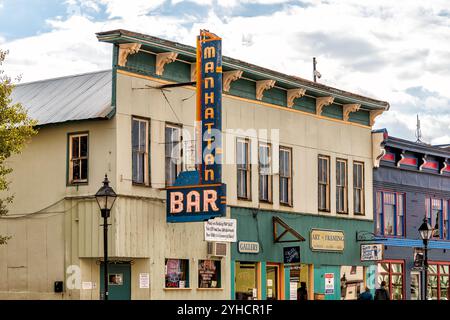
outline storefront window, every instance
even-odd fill
[[[421,298],[421,282],[420,273],[418,272],[411,272],[411,300],[420,300]]]
[[[341,294],[341,300],[356,300],[359,296],[364,290],[364,266],[341,266],[340,272]]]
[[[221,265],[220,261],[216,260],[199,260],[198,279],[198,288],[221,288],[220,274],[221,276]]]
[[[308,300],[308,295],[310,291],[309,286],[309,269],[307,264],[302,264],[299,266],[294,266],[290,268],[290,282],[291,286],[295,286],[297,291],[291,291],[290,296],[290,300]]]
[[[403,262],[390,261],[388,262],[384,262],[378,263],[378,286],[380,286],[382,281],[385,281],[392,300],[400,300],[404,299],[403,290],[404,283],[403,268]]]
[[[254,262],[241,262],[237,261],[235,267],[235,296],[236,300],[256,300],[257,298],[258,287],[257,286],[257,264]]]
[[[428,295],[428,299],[435,300],[449,300],[449,276],[450,278],[449,269],[449,264],[430,264],[428,268],[428,283],[427,287]]]
[[[189,288],[189,260],[185,259],[165,259],[165,288]]]

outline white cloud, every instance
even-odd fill
[[[26,81],[42,78],[101,69],[111,67],[111,46],[96,41],[95,32],[123,28],[193,45],[199,29],[205,28],[223,37],[223,54],[289,74],[312,79],[312,57],[316,55],[322,83],[391,102],[391,110],[377,120],[377,127],[386,126],[391,133],[414,140],[415,114],[421,114],[423,134],[429,141],[440,141],[448,136],[450,119],[450,92],[448,88],[450,69],[450,21],[447,0],[437,0],[426,3],[418,0],[402,1],[381,0],[363,3],[359,0],[302,1],[302,5],[282,5],[277,12],[266,12],[262,15],[245,16],[232,16],[233,10],[225,11],[224,7],[234,7],[245,3],[262,4],[286,2],[281,0],[215,1],[222,7],[215,7],[205,0],[189,0],[208,7],[208,14],[201,18],[187,15],[175,16],[163,16],[154,14],[164,0],[139,0],[135,1],[109,0],[89,0],[91,10],[100,10],[100,6],[106,6],[106,11],[111,19],[100,22],[76,12],[66,20],[56,19],[49,21],[52,31],[35,36],[1,44],[12,52],[6,69],[13,74],[22,73]],[[419,87],[433,95],[416,96],[406,90],[413,87]],[[172,0],[169,5],[178,3],[183,0]],[[75,6],[79,1],[71,0]]]

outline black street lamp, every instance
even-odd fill
[[[104,248],[104,291],[103,300],[108,300],[108,245],[107,240],[108,228],[108,224],[107,220],[110,215],[110,212],[115,201],[117,196],[113,189],[109,185],[109,181],[107,176],[105,173],[105,178],[103,182],[103,186],[99,189],[95,195],[95,197],[101,211],[101,216],[103,219]]]
[[[423,222],[421,225],[418,230],[421,237],[423,241],[424,247],[424,279],[425,283],[424,290],[424,299],[427,300],[428,278],[428,241],[431,237],[433,232],[433,230],[428,222],[426,217],[424,217]]]

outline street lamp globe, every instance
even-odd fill
[[[424,218],[422,223],[418,230],[423,241],[424,240],[428,240],[431,238],[433,231],[433,230],[428,222],[426,218]]]
[[[96,200],[98,204],[102,214],[102,217],[109,217],[110,211],[117,197],[117,195],[113,189],[109,186],[109,181],[107,176],[105,173],[105,178],[103,182],[103,186],[99,189],[95,195]]]

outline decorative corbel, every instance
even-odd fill
[[[287,106],[290,108],[292,108],[294,104],[294,100],[297,98],[300,98],[305,95],[306,91],[306,89],[302,88],[297,88],[295,89],[291,89],[287,90]]]
[[[197,79],[196,80],[197,74],[197,69],[196,62],[192,63],[191,62],[190,73],[191,82],[195,82]]]
[[[327,106],[333,103],[335,97],[329,96],[325,97],[322,97],[316,98],[316,113],[317,115],[321,115],[323,107]]]
[[[138,52],[142,44],[138,43],[122,43],[124,44],[119,44],[119,48],[118,65],[122,67],[126,66],[127,59],[130,54],[134,54]]]
[[[445,159],[441,162],[439,162],[439,167],[440,165],[439,172],[441,175],[445,172],[448,167],[448,162],[447,164],[448,158],[443,158]]]
[[[375,118],[382,114],[385,111],[383,110],[373,110],[371,111],[370,112],[370,126],[373,126],[375,121]]]
[[[396,166],[399,167],[400,167],[402,160],[406,157],[404,156],[405,154],[405,150],[401,150],[400,154],[396,153]]]
[[[377,133],[372,133],[372,144],[373,164],[375,168],[379,167],[381,159],[385,156],[386,153],[384,139],[384,133],[382,132],[375,132]]]
[[[419,167],[419,171],[422,171],[424,166],[425,166],[428,161],[426,160],[428,160],[427,157],[429,157],[425,154],[419,159],[421,159],[421,163]]]
[[[162,75],[164,71],[164,67],[166,64],[174,62],[176,60],[178,53],[174,52],[163,52],[165,53],[160,53],[156,55],[156,74],[161,76]]]
[[[343,119],[344,121],[348,121],[350,113],[353,112],[355,112],[359,110],[361,106],[360,104],[344,104],[343,107]]]
[[[266,90],[273,88],[275,84],[275,80],[259,80],[261,81],[256,81],[256,99],[258,100],[262,100],[263,96],[263,92]]]
[[[223,72],[223,91],[228,92],[229,92],[231,85],[232,82],[237,80],[241,78],[243,73],[243,71],[241,70],[231,70],[233,71],[229,71]]]

